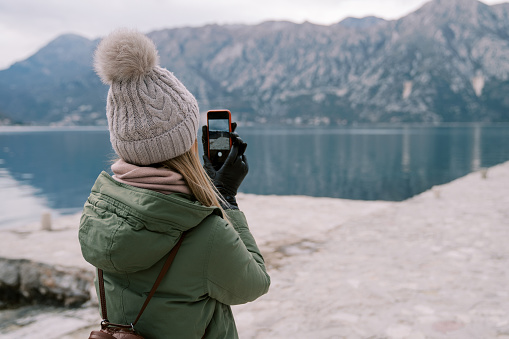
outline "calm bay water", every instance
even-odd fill
[[[241,192],[258,194],[301,195],[369,200],[403,200],[428,189],[435,185],[448,182],[480,168],[492,166],[509,160],[509,126],[470,126],[472,127],[328,128],[300,129],[294,128],[239,128],[238,132],[248,144],[247,154],[251,171],[241,187]],[[41,212],[50,209],[55,215],[77,212],[83,205],[100,170],[109,170],[110,160],[115,156],[110,146],[108,131],[103,128],[80,128],[68,129],[3,127],[0,131],[0,227],[39,219]]]

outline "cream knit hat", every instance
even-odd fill
[[[95,70],[104,83],[110,85],[106,108],[111,144],[118,155],[127,162],[138,165],[147,165],[161,162],[179,156],[190,149],[197,137],[199,118],[199,111],[197,101],[181,82],[169,71],[158,66],[159,59],[155,44],[147,37],[139,32],[123,29],[115,31],[101,41],[96,50],[94,62]]]

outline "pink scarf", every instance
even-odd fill
[[[116,181],[133,186],[156,191],[164,194],[179,193],[192,194],[181,174],[165,168],[143,167],[127,163],[123,160],[117,160],[111,167],[114,174],[113,177]]]

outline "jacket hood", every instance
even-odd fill
[[[177,242],[183,232],[195,227],[210,215],[221,215],[221,211],[215,207],[207,207],[187,195],[178,193],[167,195],[117,182],[105,172],[101,172],[84,207],[80,223],[79,238],[83,256],[91,264],[106,271],[113,271],[129,273],[146,269],[152,266],[169,252]]]

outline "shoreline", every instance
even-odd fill
[[[417,127],[465,127],[488,126],[498,126],[505,127],[509,126],[509,121],[491,122],[476,121],[466,122],[379,122],[375,123],[363,122],[356,122],[344,125],[332,124],[327,125],[323,124],[316,125],[312,124],[263,123],[257,122],[249,122],[240,122],[240,127],[249,127],[269,129],[273,128],[275,129],[288,127],[292,127],[305,129],[322,128],[336,128],[340,129],[357,128],[377,128],[381,127],[386,128]],[[108,125],[51,125],[37,124],[33,125],[29,124],[13,124],[11,125],[0,125],[0,133],[18,130],[23,132],[30,131],[63,130],[63,131],[74,130],[108,131]],[[202,124],[205,124],[205,118],[206,112],[201,113],[204,120]]]
[[[509,294],[506,289],[505,269],[509,261],[505,244],[509,231],[506,209],[509,203],[509,161],[487,169],[487,178],[483,180],[481,172],[474,172],[446,184],[441,185],[401,202],[364,201],[298,196],[259,196],[240,193],[238,200],[267,263],[272,282],[270,292],[253,303],[233,307],[240,336],[244,338],[326,338],[333,337],[362,338],[383,336],[390,338],[467,338],[509,336]],[[0,258],[27,260],[60,267],[73,267],[93,272],[91,266],[82,259],[77,240],[78,214],[57,220],[53,231],[35,230],[33,226],[20,230],[0,230],[0,234],[6,246],[0,247]],[[98,326],[100,317],[92,300],[77,311],[89,314],[81,332],[56,333],[54,318],[66,313],[65,320],[72,321],[72,310],[40,320],[2,334],[0,338],[16,337],[32,328],[48,328],[48,337],[78,338]]]

